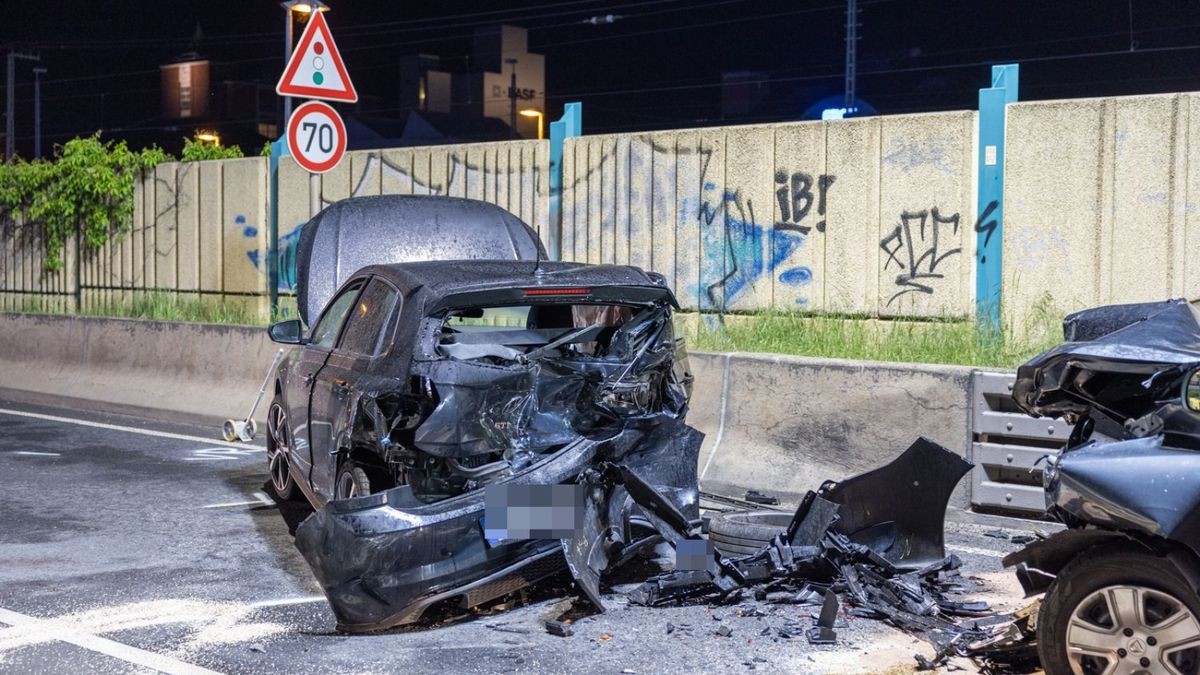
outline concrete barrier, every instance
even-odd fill
[[[792,501],[828,479],[844,478],[889,462],[921,434],[965,455],[969,447],[970,367],[860,362],[760,354],[697,353],[690,354],[696,378],[689,421],[707,435],[699,466],[703,488],[723,495],[742,496],[749,487]],[[213,425],[214,434],[221,419],[246,413],[276,349],[261,328],[25,314],[0,314],[0,397],[25,402],[69,404],[109,412],[141,414]],[[969,504],[965,480],[952,503],[965,509]],[[265,403],[256,416],[262,421]]]
[[[848,477],[885,464],[909,446],[919,436],[925,436],[965,456],[970,446],[970,367],[863,362],[763,354],[727,354],[695,353],[690,356],[697,378],[690,421],[707,434],[700,461],[700,477],[705,490],[738,497],[749,486],[788,501],[796,501],[805,491],[818,488],[824,480]],[[951,503],[967,509],[969,500],[964,480]]]
[[[24,402],[66,404],[105,412],[137,414],[216,425],[223,419],[247,414],[276,349],[262,328],[82,317],[0,313],[0,397]],[[262,422],[268,405],[264,402],[256,416]]]

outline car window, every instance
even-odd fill
[[[310,344],[317,347],[331,349],[336,342],[341,328],[362,286],[361,281],[347,288],[330,303],[322,317],[310,333]]]
[[[375,355],[379,350],[385,321],[390,317],[397,298],[397,292],[385,282],[373,279],[359,298],[350,313],[345,330],[339,343],[339,349],[356,354]]]

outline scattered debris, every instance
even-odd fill
[[[569,637],[574,635],[574,631],[569,622],[551,620],[546,622],[545,625],[549,634],[561,637]]]
[[[604,642],[610,641],[613,639],[612,635],[605,633],[606,634],[601,634],[598,638],[599,641]]]
[[[500,632],[514,633],[519,634],[528,634],[532,632],[529,629],[510,625],[503,623],[492,623],[490,624],[485,624],[487,628]]]
[[[717,628],[714,634],[718,636],[725,637],[731,637],[733,633],[733,629],[729,626],[724,624]]]
[[[266,651],[265,646],[259,643],[249,645],[249,650],[256,653],[265,653]]]
[[[823,607],[815,626],[806,631],[806,635],[810,644],[836,644],[837,636],[833,629],[839,607],[838,598],[832,590],[825,591]]]
[[[746,492],[744,497],[745,501],[766,505],[779,505],[779,500],[775,497],[766,495],[756,490],[751,489]]]

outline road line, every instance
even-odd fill
[[[257,491],[251,494],[256,499],[252,501],[233,502],[207,505],[201,508],[209,509],[245,506],[258,506],[262,505],[271,506],[275,506],[275,502],[267,495],[261,491]]]
[[[0,620],[14,627],[33,624],[43,628],[52,634],[52,639],[65,642],[133,664],[171,675],[221,675],[218,671],[214,671],[166,656],[86,633],[58,628],[51,622],[0,608]]]
[[[56,457],[61,456],[61,453],[48,452],[28,451],[13,451],[11,454],[27,456],[45,456]]]
[[[973,547],[969,546],[963,546],[952,544],[946,546],[954,552],[961,552],[971,554],[1002,558],[1010,552],[991,549]]]
[[[316,595],[307,597],[260,601],[248,603],[248,606],[255,608],[264,608],[321,602],[325,601],[326,597],[322,595]]]
[[[0,408],[0,414],[10,415],[43,420],[67,423],[91,427],[180,440],[195,441],[203,443],[251,450],[264,451],[263,447],[245,443],[228,442],[205,437],[173,433],[141,428],[95,422],[66,417],[57,416]]]

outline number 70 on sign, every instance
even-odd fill
[[[345,126],[338,112],[328,104],[318,101],[309,101],[296,108],[288,122],[287,129],[287,140],[289,151],[297,163],[306,170],[312,173],[323,173],[332,169],[339,163],[345,152],[347,142]]]

